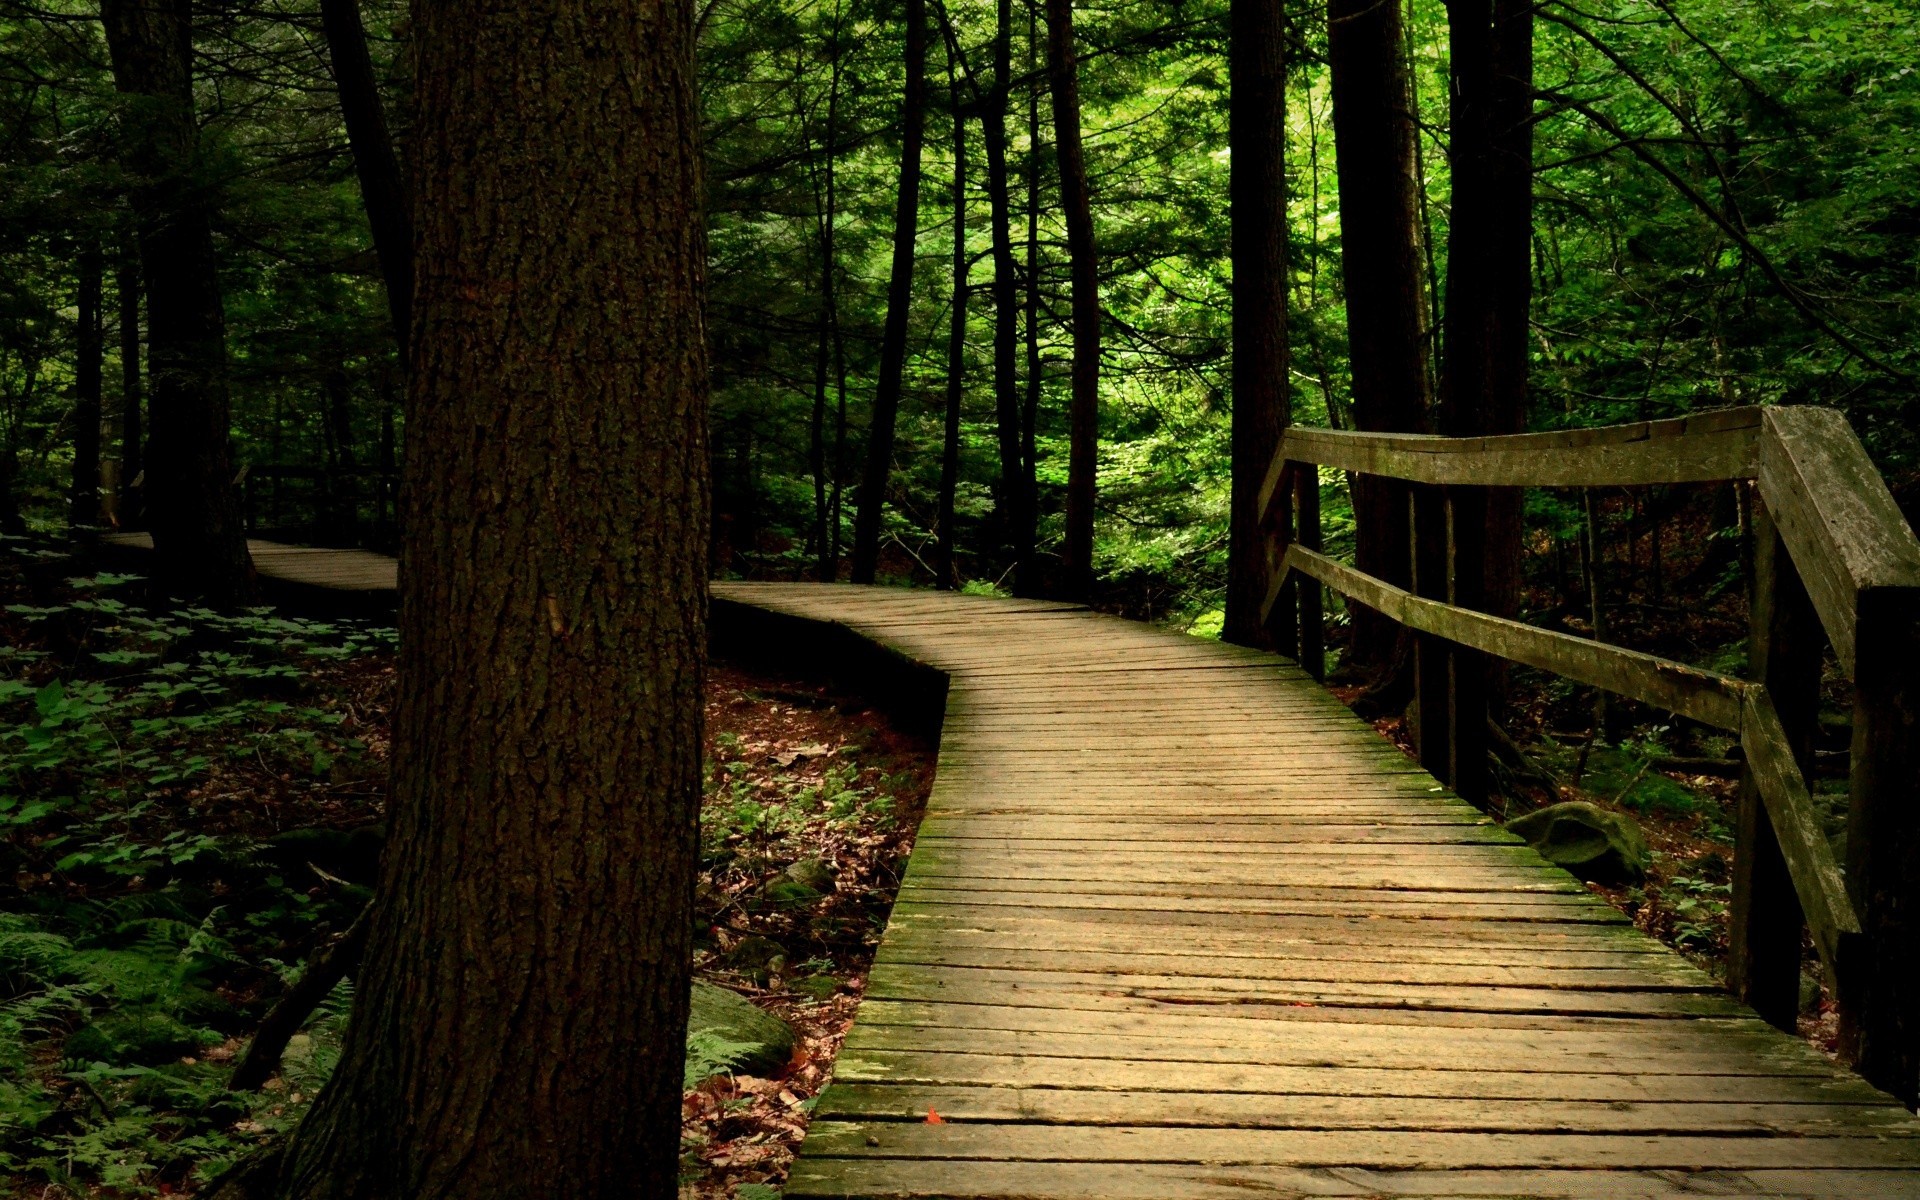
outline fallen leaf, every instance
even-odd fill
[[[927,1113],[925,1123],[932,1125],[936,1125],[945,1124],[946,1122],[937,1112],[930,1108]]]

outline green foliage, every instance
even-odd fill
[[[29,890],[0,892],[0,1175],[64,1187],[74,1194],[152,1195],[160,1181],[211,1171],[292,1122],[336,1061],[350,992],[338,990],[290,1049],[275,1093],[236,1095],[225,1088],[234,1049],[281,988],[276,960],[352,920],[366,893],[306,868],[324,849],[284,837],[263,844],[210,820],[213,794],[244,773],[317,789],[371,770],[366,747],[342,730],[341,709],[314,693],[315,673],[392,646],[392,633],[355,624],[295,620],[264,609],[225,615],[201,609],[149,610],[133,602],[130,576],[71,577],[43,602],[5,607],[43,652],[8,656],[13,677],[0,682],[0,848],[10,879],[36,882]],[[0,568],[28,557],[16,544]]]

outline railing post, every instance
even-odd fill
[[[1788,867],[1750,769],[1741,781],[1732,882],[1728,987],[1771,1024],[1792,1032],[1798,1013],[1804,915]],[[1753,506],[1753,590],[1750,600],[1750,677],[1768,688],[1803,774],[1809,774],[1813,733],[1816,727],[1823,636],[1814,607],[1764,504],[1756,500]]]
[[[1448,782],[1461,797],[1484,809],[1489,794],[1488,740],[1490,665],[1484,653],[1455,645],[1449,655]],[[1447,546],[1447,601],[1453,605],[1478,611],[1487,611],[1486,572],[1488,503],[1486,489],[1470,486],[1450,486],[1444,492]]]
[[[1863,927],[1864,952],[1841,982],[1842,1042],[1866,1079],[1914,1106],[1920,1087],[1920,796],[1915,795],[1920,778],[1920,588],[1874,587],[1859,591],[1855,637],[1855,696],[1846,867],[1849,890]]]
[[[1301,469],[1301,464],[1288,463],[1274,494],[1272,505],[1266,517],[1267,573],[1268,588],[1281,572],[1287,550],[1293,538],[1294,509],[1291,476]],[[1297,576],[1286,579],[1266,616],[1265,627],[1271,649],[1283,654],[1296,652],[1298,639],[1296,598],[1299,581]]]
[[[1298,661],[1315,680],[1325,680],[1323,592],[1319,582],[1302,576],[1297,580],[1299,611],[1298,642]],[[1316,464],[1302,463],[1297,466],[1295,474],[1297,539],[1305,549],[1319,551],[1323,548],[1321,527],[1319,470]]]
[[[1437,778],[1452,783],[1450,649],[1447,641],[1429,633],[1414,633],[1416,725],[1414,732],[1419,762]],[[1446,504],[1439,486],[1416,484],[1409,487],[1412,573],[1412,591],[1418,596],[1443,601],[1448,600],[1448,548]]]

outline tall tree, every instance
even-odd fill
[[[1455,435],[1511,433],[1524,429],[1528,382],[1529,312],[1532,282],[1532,5],[1529,0],[1448,0],[1452,100],[1451,117],[1452,200],[1448,240],[1446,335],[1440,386],[1438,432]],[[1519,533],[1517,495],[1497,495],[1487,529],[1485,600],[1498,612],[1511,612],[1518,576]]]
[[[1037,424],[1046,386],[1040,336],[1041,278],[1040,208],[1042,166],[1044,159],[1039,100],[1045,77],[1040,68],[1039,0],[1026,0],[1026,89],[1025,217],[1024,262],[1021,274],[1025,363],[1024,393],[1021,408],[1020,472],[1021,506],[1029,527],[1029,558],[1016,569],[1015,589],[1021,594],[1038,595],[1047,589],[1037,552],[1038,520]]]
[[[1065,524],[1065,589],[1068,599],[1089,599],[1093,584],[1093,543],[1098,443],[1101,318],[1098,260],[1091,210],[1090,188],[1082,143],[1077,51],[1074,34],[1072,0],[1047,0],[1048,58],[1056,155],[1060,179],[1061,205],[1066,223],[1072,296],[1072,387],[1069,423],[1069,470]]]
[[[964,391],[966,332],[970,291],[968,283],[970,260],[967,251],[967,159],[966,124],[968,115],[962,101],[953,48],[949,42],[948,65],[949,96],[952,113],[952,177],[951,188],[952,234],[951,290],[941,466],[937,505],[937,585],[945,590],[960,586],[956,560],[956,496],[960,466],[961,410]]]
[[[145,494],[160,586],[175,594],[199,596],[218,604],[241,604],[253,593],[253,575],[232,468],[225,321],[212,228],[213,200],[202,174],[192,86],[192,25],[190,0],[102,0],[101,11],[117,89],[125,97],[121,157],[129,177],[148,304],[148,358],[151,398]]]
[[[980,107],[985,159],[994,278],[992,289],[994,318],[993,351],[993,381],[999,462],[996,514],[1000,537],[1013,560],[1014,589],[1022,594],[1029,587],[1034,536],[1033,515],[1026,503],[1028,491],[1024,483],[1021,406],[1018,384],[1019,288],[1011,235],[1011,204],[1006,122],[1012,87],[1012,0],[998,0],[996,33],[992,43],[993,75],[991,88]]]
[[[129,244],[121,249],[116,262],[116,293],[121,375],[120,408],[121,451],[117,516],[122,526],[137,526],[141,519],[139,499],[144,481],[138,483],[144,470],[143,381],[141,366],[140,285],[137,248]]]
[[[377,257],[381,267],[389,311],[402,365],[408,361],[410,310],[413,281],[413,233],[401,169],[390,138],[358,0],[321,0],[320,11],[344,122]]]
[[[1429,402],[1425,311],[1415,178],[1415,133],[1400,4],[1375,0],[1328,0],[1328,52],[1339,185],[1341,234],[1354,424],[1367,432],[1418,431],[1425,428]],[[1411,581],[1408,493],[1404,485],[1380,477],[1360,475],[1353,478],[1357,566],[1366,572],[1406,588]],[[1396,624],[1369,610],[1351,604],[1354,661],[1373,672],[1390,666],[1399,634]]]
[[[830,372],[839,346],[838,252],[837,248],[839,119],[843,63],[841,8],[836,3],[829,45],[830,61],[825,123],[811,165],[819,275],[816,312],[813,406],[809,430],[809,456],[815,503],[812,537],[817,578],[826,582],[838,577],[837,499],[841,445],[844,429],[844,366],[839,373],[841,396],[839,429],[829,463],[827,420]],[[802,122],[807,122],[802,99]]]
[[[901,111],[902,140],[887,314],[882,340],[879,374],[868,438],[867,455],[857,513],[851,578],[854,583],[873,583],[879,550],[881,516],[891,469],[911,307],[927,88],[925,70],[927,35],[925,0],[903,0],[904,46],[904,80]]]
[[[102,393],[104,361],[103,278],[103,257],[97,236],[89,233],[77,252],[77,316],[73,424],[73,457],[69,517],[75,527],[97,523],[100,509]]]
[[[411,160],[418,217],[414,365],[408,396],[407,499],[389,839],[342,1063],[285,1153],[277,1193],[306,1200],[525,1195],[532,1188],[582,1199],[675,1194],[700,770],[707,462],[699,119],[695,101],[691,7],[671,0],[550,0],[535,7],[416,0],[412,11],[418,116]]]
[[[1285,151],[1285,15],[1282,0],[1232,0],[1230,40],[1231,204],[1233,284],[1232,349],[1232,432],[1228,570],[1223,638],[1243,645],[1291,647],[1293,637],[1284,603],[1275,609],[1275,622],[1264,627],[1259,616],[1270,578],[1266,532],[1253,511],[1260,485],[1289,418],[1287,315]]]

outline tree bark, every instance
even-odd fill
[[[1400,5],[1372,0],[1328,0],[1328,49],[1340,198],[1341,235],[1355,426],[1368,432],[1416,432],[1425,428],[1429,401],[1425,310],[1415,182],[1413,122]],[[1352,478],[1358,568],[1403,588],[1410,586],[1409,497],[1405,485],[1381,477],[1360,475]],[[1397,624],[1362,606],[1350,605],[1353,663],[1373,675],[1392,665],[1400,632]]]
[[[148,304],[148,356],[151,385],[149,451],[145,492],[160,588],[176,595],[198,597],[223,607],[245,603],[253,595],[254,581],[229,446],[229,403],[224,319],[212,225],[212,201],[200,172],[191,78],[191,18],[188,0],[103,0],[101,12],[118,91],[126,98],[121,159],[131,180],[130,201],[136,219]]]
[[[812,534],[816,579],[832,582],[838,575],[837,529],[829,528],[836,518],[835,505],[840,463],[838,437],[829,466],[827,419],[829,373],[834,361],[838,326],[837,273],[837,195],[838,113],[841,71],[841,56],[839,11],[836,7],[826,123],[822,138],[823,160],[814,177],[817,236],[820,259],[820,292],[817,316],[814,397],[810,426],[809,455],[815,502],[815,520]],[[844,404],[840,422],[844,426]]]
[[[377,257],[380,264],[400,362],[407,364],[413,279],[413,231],[401,169],[390,138],[357,0],[320,0],[320,10],[344,122]]]
[[[90,234],[77,253],[77,311],[73,453],[69,516],[72,526],[91,526],[100,519],[102,395],[104,347],[103,295],[103,256],[96,236]]]
[[[411,180],[419,218],[406,492],[390,832],[342,1062],[290,1146],[277,1191],[300,1200],[562,1195],[575,1199],[675,1195],[699,793],[707,508],[706,369],[701,303],[704,258],[691,8],[664,0],[554,0],[535,9],[416,0],[412,11],[418,115]]]
[[[1064,543],[1066,599],[1088,600],[1092,592],[1098,442],[1101,323],[1097,248],[1091,210],[1090,189],[1081,136],[1077,53],[1074,36],[1072,0],[1047,0],[1048,64],[1062,209],[1067,233],[1072,301],[1072,388],[1069,417],[1069,466]]]
[[[1027,0],[1027,117],[1025,262],[1022,273],[1025,386],[1021,415],[1021,507],[1026,516],[1030,553],[1016,568],[1014,590],[1018,595],[1037,596],[1049,591],[1038,553],[1037,423],[1044,395],[1045,378],[1040,342],[1040,244],[1039,227],[1042,155],[1042,135],[1039,114],[1039,49],[1038,0]]]
[[[1292,627],[1285,600],[1274,610],[1274,621],[1263,625],[1260,615],[1270,576],[1266,531],[1253,511],[1259,488],[1289,418],[1287,317],[1285,156],[1285,18],[1281,0],[1233,0],[1231,16],[1231,214],[1234,287],[1232,388],[1233,398],[1228,572],[1223,638],[1242,645],[1292,647]]]
[[[1531,284],[1532,10],[1528,0],[1448,0],[1452,68],[1452,196],[1447,275],[1446,351],[1442,367],[1438,432],[1453,435],[1512,433],[1525,428]],[[1519,544],[1518,493],[1502,490],[1489,497],[1484,576],[1478,585],[1491,612],[1510,613],[1517,602]]]
[[[927,34],[925,0],[904,0],[905,75],[902,104],[902,142],[887,313],[882,340],[880,367],[856,521],[851,581],[872,584],[877,566],[882,512],[891,469],[911,307],[925,115]]]
[[[964,395],[965,347],[969,295],[966,229],[967,191],[966,119],[950,51],[949,56],[949,90],[953,113],[953,174],[951,188],[952,224],[952,287],[947,355],[943,443],[937,517],[937,586],[947,590],[959,587],[956,559],[955,511],[960,459],[961,406]]]
[[[121,442],[121,463],[117,516],[122,527],[135,528],[141,523],[140,496],[144,494],[144,482],[140,477],[144,469],[143,394],[141,362],[140,307],[140,280],[136,247],[129,240],[119,255],[116,271],[121,379],[120,412]]]
[[[1011,85],[1011,0],[998,0],[996,36],[993,43],[994,79],[980,111],[986,160],[994,278],[992,295],[994,311],[993,372],[999,465],[997,523],[1002,543],[1011,557],[1016,591],[1031,558],[1033,539],[1032,514],[1026,510],[1022,467],[1021,410],[1018,382],[1019,299],[1017,274],[1011,240],[1010,186],[1005,125]]]

